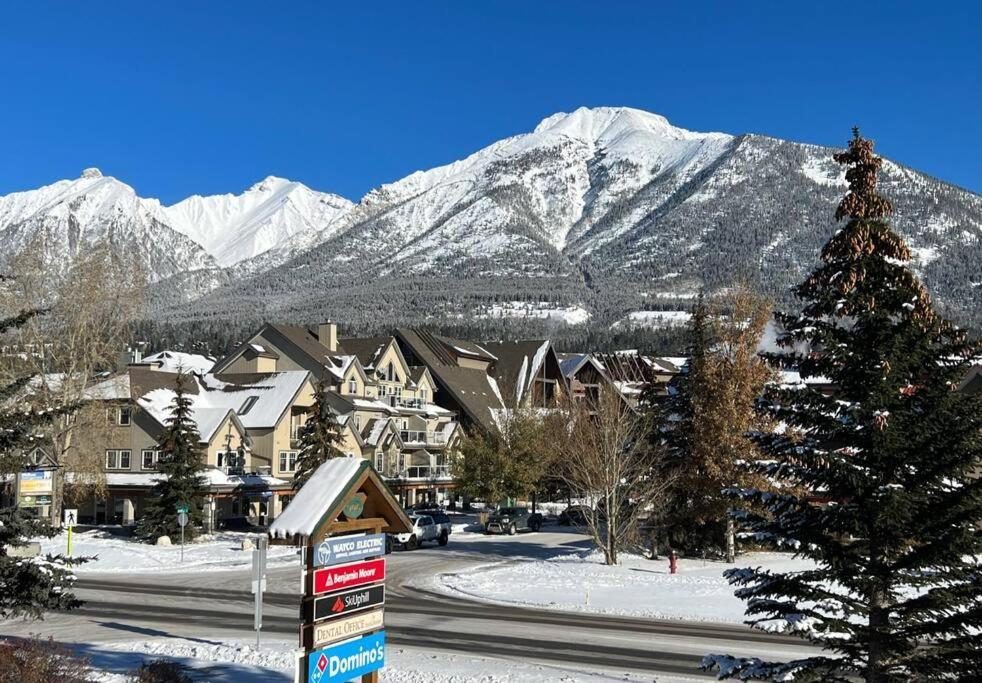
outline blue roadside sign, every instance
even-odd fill
[[[313,560],[314,567],[320,567],[349,562],[385,554],[385,534],[371,534],[358,536],[339,536],[326,539],[316,547]]]
[[[385,651],[385,632],[384,630],[337,645],[313,651],[307,657],[307,683],[342,683],[384,667]]]

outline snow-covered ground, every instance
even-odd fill
[[[548,319],[564,322],[570,325],[577,325],[585,323],[591,316],[590,312],[581,305],[573,305],[564,307],[555,302],[535,302],[511,301],[493,304],[489,307],[485,307],[475,313],[474,317],[479,318],[501,319],[512,318],[525,318]]]
[[[246,568],[251,565],[251,550],[242,550],[242,541],[250,538],[254,543],[259,536],[253,534],[225,532],[203,536],[184,546],[184,559],[182,564],[179,539],[173,539],[175,545],[170,547],[145,544],[132,539],[113,535],[98,529],[74,534],[72,553],[74,557],[90,557],[94,559],[76,567],[76,573],[137,573],[146,572],[215,571]],[[36,539],[42,544],[42,554],[66,554],[68,535],[64,532],[50,539]],[[298,558],[297,549],[289,546],[269,546],[267,556],[270,563],[291,561]]]
[[[743,623],[745,603],[733,595],[734,589],[721,575],[730,566],[761,566],[779,570],[800,569],[812,566],[809,561],[780,553],[752,553],[738,557],[736,565],[713,561],[680,559],[678,574],[670,574],[667,559],[651,560],[636,556],[621,556],[619,566],[607,567],[598,551],[585,554],[568,554],[542,559],[492,563],[469,571],[442,574],[433,581],[437,589],[457,596],[498,603],[531,606],[561,610],[698,621]]]
[[[693,315],[687,311],[665,310],[634,311],[624,318],[614,323],[614,329],[623,327],[631,329],[637,328],[654,329],[685,326]]]
[[[88,658],[95,673],[94,680],[103,683],[124,683],[132,680],[127,674],[140,666],[142,662],[163,659],[177,662],[194,670],[195,680],[199,682],[274,683],[293,681],[296,643],[279,641],[264,642],[258,651],[253,643],[170,638],[96,646],[81,646],[77,651]],[[540,664],[456,655],[389,644],[386,653],[387,665],[379,674],[384,683],[528,683],[544,681],[650,681],[651,677],[624,673],[608,674]],[[684,679],[658,678],[663,681]]]

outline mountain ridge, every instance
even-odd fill
[[[192,196],[169,206],[131,194],[118,211],[76,211],[86,222],[141,227],[132,237],[174,243],[180,256],[153,278],[163,283],[153,297],[153,316],[179,320],[244,316],[297,320],[366,318],[381,313],[398,322],[514,316],[512,312],[603,327],[624,320],[658,318],[631,313],[687,307],[699,288],[714,290],[744,279],[784,303],[790,286],[815,264],[819,249],[836,226],[831,215],[845,188],[843,170],[832,161],[830,148],[754,134],[701,133],[678,128],[662,116],[630,108],[600,107],[546,116],[532,131],[504,138],[451,163],[418,171],[369,191],[357,203],[270,175],[238,195]],[[937,298],[961,320],[982,324],[978,268],[982,255],[982,197],[887,160],[880,185],[897,207],[893,225],[910,241],[916,258],[913,264]],[[72,242],[70,222],[61,210],[35,210],[45,218],[26,224],[6,220],[17,200],[0,196],[0,247],[37,228]],[[97,194],[79,206],[106,204]],[[60,182],[101,182],[94,171],[91,178]]]

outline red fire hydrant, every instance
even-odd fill
[[[669,559],[670,569],[670,574],[677,574],[677,566],[678,560],[677,553],[673,550],[670,555]]]

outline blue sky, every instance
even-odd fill
[[[886,156],[977,192],[982,191],[982,2],[886,2],[467,2],[277,3],[265,2],[7,3],[0,36],[0,194],[77,176],[84,167],[96,166],[134,186],[140,194],[172,202],[194,193],[239,192],[270,173],[356,199],[373,187],[415,171],[456,160],[502,137],[530,130],[546,115],[583,106],[627,105],[655,112],[688,129],[752,132],[828,145],[844,145],[853,124],[859,124]]]

